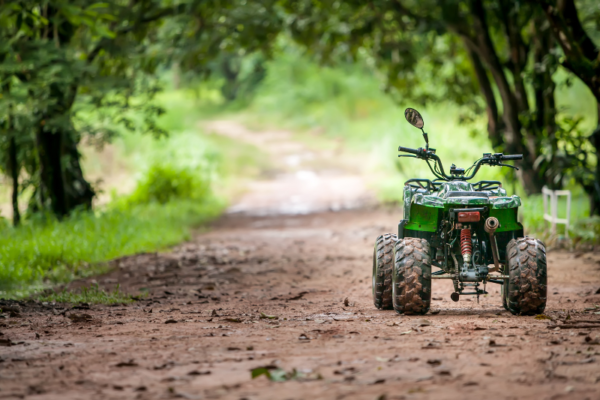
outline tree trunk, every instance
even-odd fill
[[[52,211],[57,217],[62,218],[67,214],[68,210],[65,193],[65,185],[62,164],[61,160],[63,152],[63,131],[52,132],[45,129],[45,120],[42,120],[39,128],[37,129],[36,138],[40,168],[41,191],[46,194],[50,201],[50,206]]]
[[[498,108],[493,89],[484,66],[483,65],[479,56],[472,49],[465,45],[468,54],[471,60],[472,65],[479,84],[479,87],[486,103],[486,109],[488,120],[488,137],[494,149],[498,149],[502,147],[504,143],[502,135],[503,127],[502,121],[499,120]]]
[[[18,162],[18,150],[14,133],[11,126],[11,135],[9,145],[9,160],[10,170],[12,181],[12,198],[13,220],[13,225],[17,227],[20,223],[20,213],[18,204],[19,184],[19,179],[20,166]]]
[[[555,137],[557,131],[555,97],[555,90],[556,86],[552,78],[557,69],[556,64],[550,57],[554,57],[549,50],[555,48],[555,44],[550,27],[542,14],[538,12],[531,22],[531,30],[534,66],[532,71],[531,80],[535,102],[535,108],[534,117],[531,121],[531,129],[537,133],[532,144],[536,149],[536,154],[540,154],[538,150],[545,142],[551,146],[552,159],[538,164],[539,172],[544,178],[546,185],[553,190],[561,189],[563,182],[556,179],[557,175],[562,175],[562,171],[558,171],[553,158],[558,152],[558,142]]]
[[[80,162],[81,156],[77,147],[78,144],[73,133],[65,135],[64,144],[65,158],[66,162],[64,166],[66,202],[69,211],[79,208],[90,210],[92,209],[92,201],[95,195],[95,192],[89,182],[85,180]]]
[[[590,198],[590,215],[600,215],[600,99],[597,102],[597,110],[598,118],[597,127],[591,136],[590,135],[590,140],[594,146],[596,151],[596,166],[593,187],[586,190]]]
[[[528,113],[529,109],[526,100],[526,94],[522,93],[518,95],[514,92],[522,89],[517,81],[517,88],[513,90],[505,73],[505,69],[500,60],[493,43],[487,21],[485,9],[482,0],[470,0],[469,5],[469,11],[472,18],[472,29],[466,29],[455,20],[447,20],[449,29],[460,35],[468,49],[478,55],[489,70],[498,90],[502,103],[504,127],[504,152],[508,154],[523,154],[523,160],[517,164],[520,168],[517,174],[525,190],[529,194],[540,193],[545,182],[535,165],[537,154],[535,143],[531,143],[531,136],[537,132],[527,132],[528,146],[524,144],[523,127],[519,117],[520,112]],[[514,50],[519,54],[513,59],[517,61],[513,66],[521,70],[526,58],[523,54],[524,49],[521,36],[512,39]],[[516,29],[510,24],[510,33]]]

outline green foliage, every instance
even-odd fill
[[[128,198],[128,204],[147,204],[153,202],[157,202],[163,204],[176,199],[187,199],[203,201],[209,193],[210,183],[201,171],[195,170],[188,168],[177,168],[170,165],[154,164],[148,171],[135,190]]]
[[[85,212],[72,215],[60,222],[49,216],[44,220],[31,220],[19,228],[5,227],[0,233],[0,297],[23,295],[35,289],[62,282],[67,282],[77,277],[89,276],[106,270],[104,263],[118,257],[148,251],[155,251],[178,243],[189,238],[190,229],[210,220],[220,213],[224,205],[220,200],[208,198],[202,201],[187,199],[176,199],[164,204],[152,203],[133,206],[125,210],[114,208],[103,212],[93,213]]]
[[[133,296],[122,292],[118,284],[113,291],[106,291],[99,288],[98,284],[93,284],[88,287],[84,287],[77,291],[64,290],[43,295],[37,298],[39,301],[46,302],[71,303],[72,304],[78,303],[99,304],[127,304],[134,301]]]
[[[596,244],[600,243],[600,216],[591,216],[593,217],[578,220],[571,229],[570,234],[575,237],[575,242],[580,242]]]

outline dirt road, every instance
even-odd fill
[[[101,286],[112,289],[118,282],[124,290],[135,294],[145,287],[150,296],[129,306],[93,306],[88,310],[66,308],[60,304],[22,303],[20,313],[0,320],[0,343],[12,345],[0,348],[0,399],[172,399],[458,399],[482,397],[490,399],[600,399],[600,327],[561,329],[564,324],[588,326],[600,321],[600,254],[549,253],[549,301],[546,314],[554,321],[512,316],[502,309],[498,286],[488,285],[491,294],[477,302],[474,297],[455,303],[450,300],[451,285],[434,281],[433,312],[425,316],[402,316],[373,308],[370,285],[372,245],[377,235],[394,231],[401,210],[366,208],[330,212],[311,212],[304,215],[245,213],[235,209],[214,224],[210,230],[166,253],[138,255],[117,261],[115,271],[96,279]],[[262,375],[252,380],[251,371],[269,372],[276,382]],[[89,284],[88,280],[74,283],[73,287]],[[77,319],[86,313],[91,319]]]

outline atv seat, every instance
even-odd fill
[[[489,193],[485,192],[477,191],[448,191],[444,197],[444,198],[457,197],[472,197],[489,198]]]

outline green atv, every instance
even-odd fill
[[[509,197],[499,181],[469,182],[483,165],[517,168],[502,162],[522,159],[522,155],[485,154],[466,170],[452,165],[447,175],[434,148],[429,148],[428,135],[423,130],[424,122],[418,111],[410,108],[405,111],[406,120],[422,131],[427,147],[416,149],[398,147],[399,151],[411,154],[398,156],[424,159],[436,179],[410,179],[404,183],[404,217],[398,225],[398,234],[385,234],[378,237],[374,248],[372,288],[375,306],[380,309],[392,309],[405,314],[426,314],[430,308],[432,292],[432,279],[451,279],[454,286],[453,301],[459,301],[461,295],[486,295],[486,283],[502,284],[502,305],[513,314],[532,315],[543,313],[546,305],[547,278],[545,245],[541,241],[524,236],[523,226],[517,219],[520,198],[515,195]],[[432,273],[432,266],[440,269]]]

